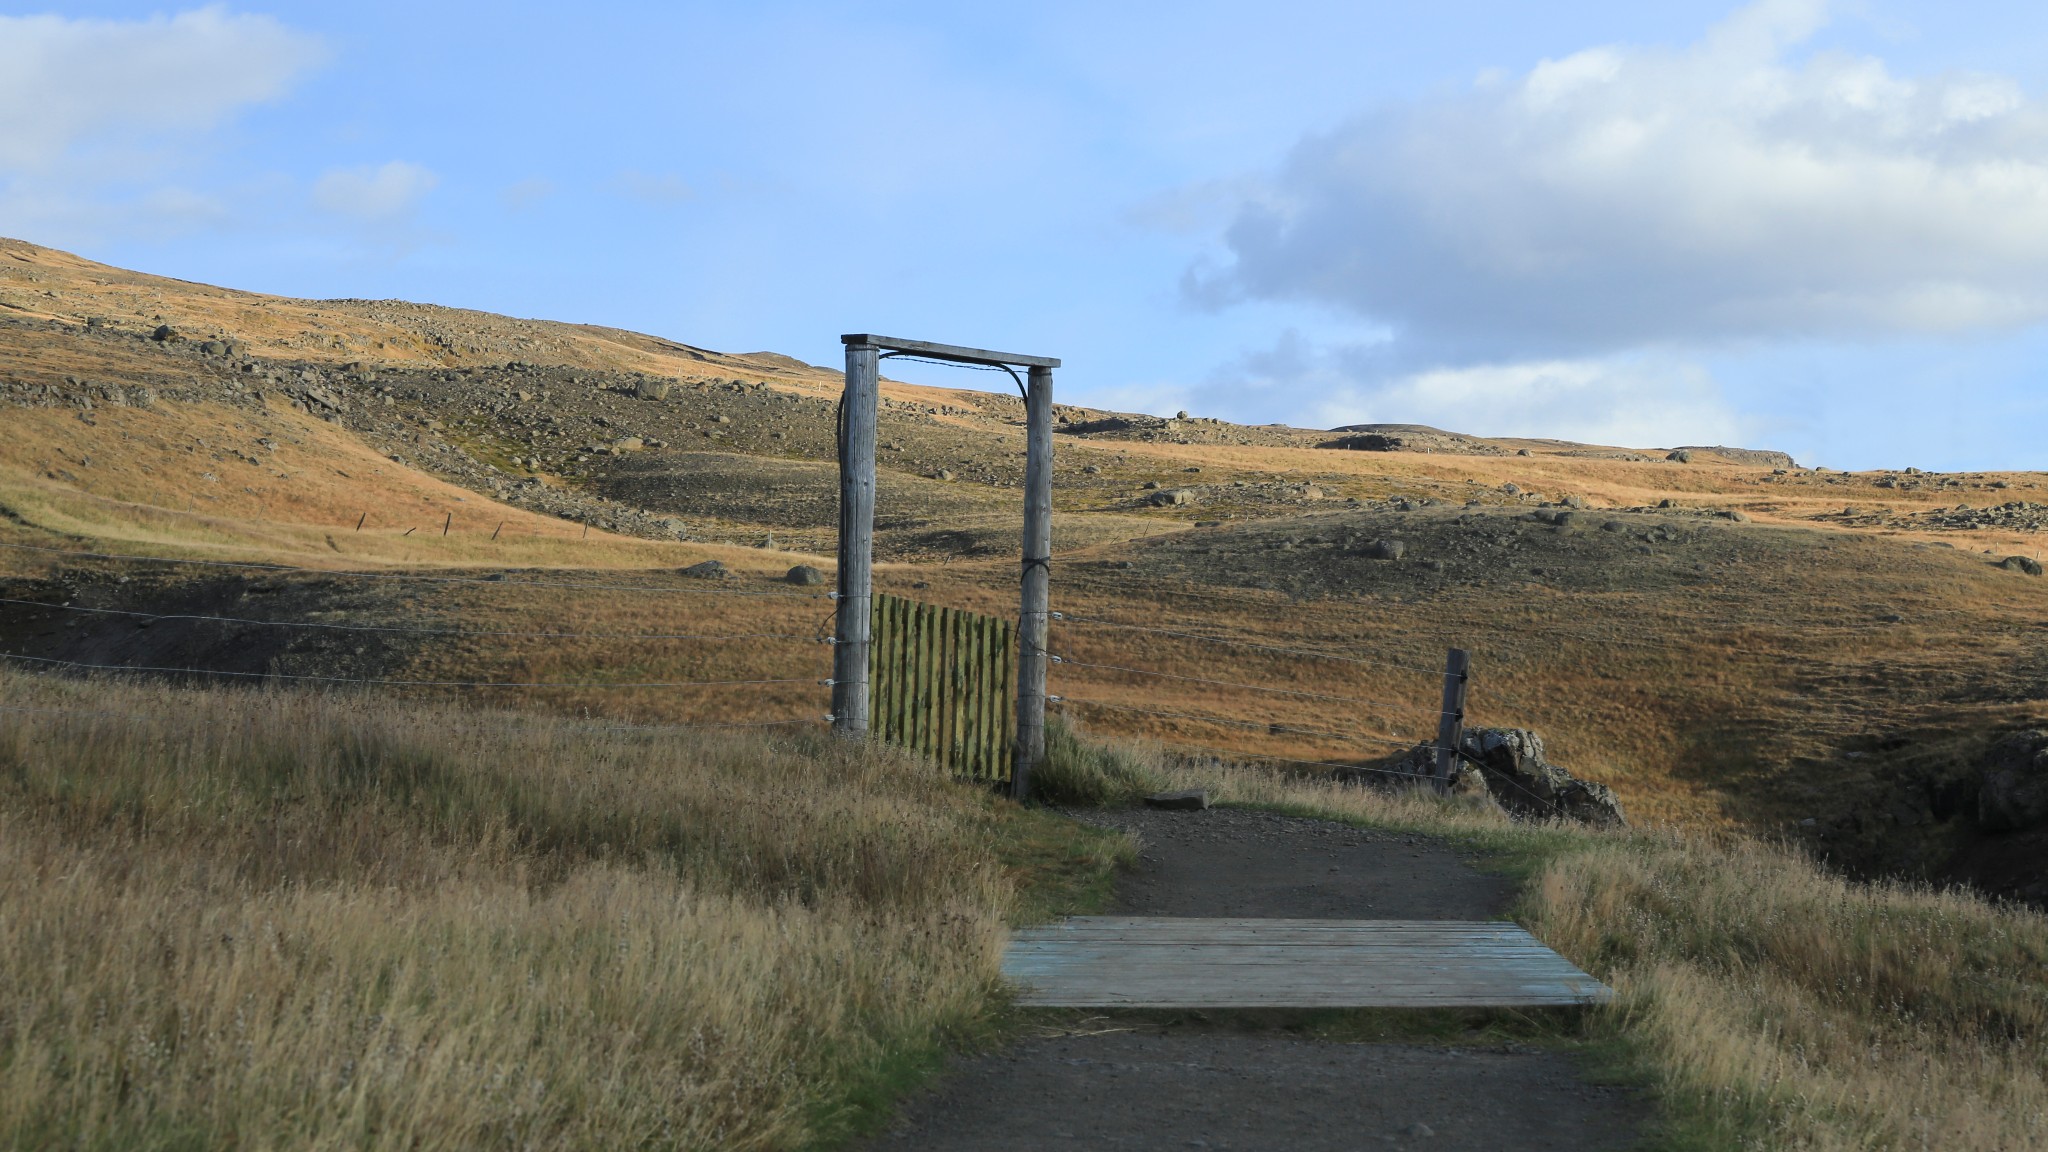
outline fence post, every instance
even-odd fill
[[[850,737],[865,734],[869,726],[869,650],[871,638],[871,568],[875,483],[875,441],[878,401],[879,348],[869,344],[848,344],[839,431],[840,495],[836,613],[832,708],[834,731]]]
[[[1019,803],[1029,800],[1031,771],[1043,760],[1049,607],[1049,570],[1051,546],[1051,491],[1053,444],[1052,375],[1050,367],[1029,366],[1026,400],[1027,441],[1018,660],[1016,751],[1013,766],[1012,794]]]
[[[1440,791],[1446,788],[1456,773],[1458,750],[1461,742],[1469,673],[1469,655],[1467,650],[1452,648],[1448,653],[1444,678],[1436,757],[1436,786]]]

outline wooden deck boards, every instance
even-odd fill
[[[1517,1007],[1598,1004],[1610,1000],[1613,992],[1510,922],[1283,920],[1122,917],[1075,917],[1058,924],[1016,932],[1004,959],[1004,976],[1022,988],[1019,1003],[1032,1006],[1200,1008],[1249,1007]]]

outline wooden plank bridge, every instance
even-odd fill
[[[1029,1006],[1159,1008],[1531,1007],[1602,1004],[1614,993],[1511,922],[1113,917],[1073,917],[1057,924],[1015,932],[1002,964],[1005,977],[1022,988],[1018,1003]]]

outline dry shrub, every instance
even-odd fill
[[[991,852],[993,806],[910,762],[816,738],[703,738],[332,697],[53,684],[6,677],[0,725],[0,1145],[84,1147],[574,1147],[783,1148],[844,1126],[844,1107],[905,1057],[982,1014],[994,989],[1009,886]]]

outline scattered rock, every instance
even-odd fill
[[[2022,572],[2031,576],[2043,576],[2043,564],[2029,557],[2014,555],[2005,558],[1997,565],[2005,569]]]
[[[1668,461],[1680,463],[1690,463],[1692,459],[1692,454],[1689,450],[1683,449],[1678,449],[1667,453],[1666,458]]]
[[[942,481],[952,481],[956,479],[956,474],[949,469],[937,469],[932,478]]]
[[[167,343],[181,340],[182,338],[175,328],[167,324],[156,327],[151,335],[151,339],[161,343]]]
[[[1140,487],[1145,490],[1156,490],[1164,487],[1159,480],[1147,480]]]
[[[1509,496],[1517,496],[1521,494],[1522,490],[1516,483],[1509,482],[1500,485],[1500,491]]]
[[[1195,501],[1197,493],[1193,489],[1178,488],[1174,489],[1163,489],[1152,494],[1147,501],[1150,505],[1176,507],[1191,504]]]
[[[659,380],[642,380],[635,385],[634,394],[637,399],[659,401],[667,399],[671,389],[671,382]]]
[[[785,576],[786,583],[802,586],[818,586],[826,583],[826,576],[821,570],[813,566],[800,564],[792,567]]]
[[[657,520],[657,526],[670,535],[679,539],[685,537],[687,530],[686,523],[679,518],[671,517],[665,517]],[[519,463],[519,460],[515,458],[514,463]]]
[[[2017,830],[2033,827],[2048,820],[2048,730],[2027,730],[2009,736],[1994,745],[1987,758],[1978,795],[1979,821],[1985,828],[1993,830]]]
[[[1146,796],[1144,802],[1149,807],[1172,810],[1203,810],[1209,808],[1211,803],[1209,793],[1205,790],[1195,789],[1180,791],[1159,793]]]
[[[731,572],[722,562],[715,560],[708,560],[681,569],[681,574],[692,578],[721,580],[729,578]]]
[[[1735,522],[1749,522],[1752,518],[1746,513],[1737,509],[1723,509],[1716,513],[1720,517]]]
[[[1406,545],[1401,539],[1375,539],[1363,549],[1363,554],[1370,559],[1393,561],[1400,560],[1405,553]]]
[[[1098,465],[1091,464],[1084,467],[1082,470],[1084,474],[1093,475],[1097,475],[1102,472],[1102,468]]]

